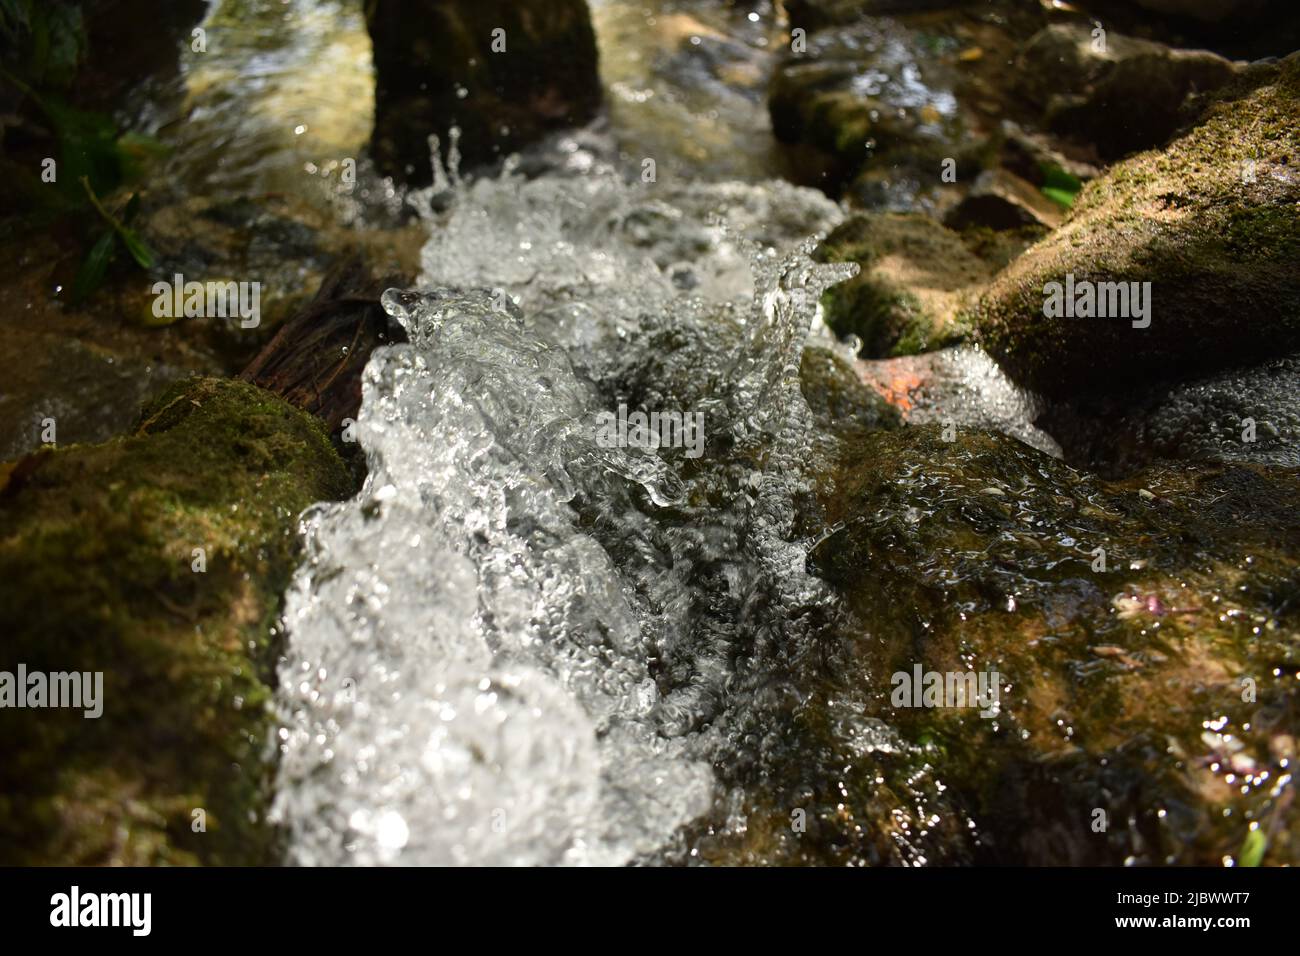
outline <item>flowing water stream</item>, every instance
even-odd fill
[[[775,27],[772,7],[599,1],[593,4],[610,107],[606,120],[538,150],[529,179],[509,164],[501,174],[466,182],[439,164],[432,188],[410,196],[368,176],[346,213],[362,229],[354,204],[411,203],[429,227],[416,289],[388,291],[383,304],[410,342],[377,350],[368,367],[357,432],[370,472],[354,500],[317,506],[301,521],[307,549],[284,610],[288,649],[280,670],[281,762],[274,816],[287,829],[289,860],[304,864],[372,863],[605,864],[693,859],[702,839],[740,839],[749,824],[744,810],[773,782],[785,765],[817,762],[789,720],[834,657],[835,596],[807,567],[809,550],[829,533],[815,507],[814,476],[828,467],[832,437],[815,425],[799,386],[800,357],[810,338],[848,360],[854,349],[831,342],[819,315],[819,294],[855,267],[814,265],[810,237],[835,227],[843,211],[819,193],[780,182],[763,99]],[[337,160],[359,151],[369,122],[365,35],[355,5],[336,0],[224,0],[207,18],[225,57],[187,59],[188,124],[172,130],[178,175],[201,178],[207,191],[288,190],[337,210]],[[950,362],[966,418],[1032,436],[1025,401],[978,355]],[[700,419],[704,450],[601,440],[600,420],[622,408]],[[901,745],[848,694],[830,702],[835,757],[864,763]],[[917,783],[909,819],[938,821],[926,805],[943,787]],[[660,161],[657,182],[639,181],[642,156]],[[902,859],[925,860],[921,849],[901,845]]]
[[[384,306],[406,329],[411,343],[384,349],[370,361],[358,429],[371,471],[360,496],[307,517],[308,555],[285,610],[291,653],[281,672],[287,724],[277,810],[292,832],[292,857],[300,862],[622,863],[655,854],[680,827],[709,811],[719,789],[711,765],[753,758],[766,700],[777,674],[762,670],[766,642],[787,654],[816,637],[803,621],[830,600],[823,586],[804,570],[806,545],[793,531],[794,498],[807,492],[813,437],[799,386],[798,361],[824,286],[848,275],[848,266],[813,266],[806,246],[787,255],[739,237],[781,223],[831,224],[837,212],[826,200],[780,184],[639,188],[577,147],[569,155],[570,174],[528,180],[512,175],[449,186],[456,198],[425,248],[421,291],[386,293]],[[598,438],[598,415],[619,405],[703,417],[704,454],[692,459],[685,448],[607,447]]]

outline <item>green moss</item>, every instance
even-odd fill
[[[5,863],[159,864],[267,862],[274,850],[274,834],[263,820],[270,762],[268,703],[273,683],[273,622],[297,558],[296,516],[312,502],[348,495],[352,481],[318,422],[267,392],[237,381],[198,379],[176,384],[146,410],[134,434],[104,444],[41,451],[9,467],[0,503],[0,603],[4,608],[3,670],[103,671],[103,716],[94,720],[68,710],[6,710],[0,712],[5,752],[0,768],[0,851]],[[206,832],[193,832],[193,810],[206,812]],[[193,571],[194,549],[204,549],[206,572]]]
[[[1236,363],[1256,361],[1300,346],[1300,274],[1293,265],[1300,246],[1300,181],[1293,170],[1300,151],[1300,130],[1294,119],[1300,103],[1300,58],[1292,57],[1276,67],[1257,68],[1206,112],[1203,123],[1162,150],[1127,158],[1084,188],[1067,223],[1008,265],[970,315],[983,344],[1016,379],[1052,397],[1145,385],[1155,379],[1194,376]],[[1044,317],[1044,285],[1064,281],[1069,273],[1077,280],[1151,282],[1151,327],[1136,330],[1123,318]],[[1253,182],[1244,163],[1254,161]]]
[[[857,283],[850,281],[824,294],[823,303],[827,325],[840,337],[857,336],[862,342],[860,354],[870,356],[894,354],[898,342],[909,335],[921,338],[925,336],[917,327],[923,321],[919,302],[909,293],[872,283]]]
[[[962,854],[987,862],[1113,864],[1127,861],[1214,864],[1239,852],[1254,822],[1271,832],[1269,862],[1295,859],[1300,836],[1287,812],[1291,794],[1274,783],[1286,774],[1300,717],[1296,553],[1300,553],[1300,473],[1243,466],[1157,468],[1117,484],[1094,480],[1008,438],[960,429],[951,443],[933,426],[867,433],[845,443],[840,468],[825,478],[823,501],[835,532],[813,550],[809,561],[840,593],[850,614],[844,639],[853,650],[839,668],[851,674],[866,715],[896,730],[904,742],[885,763],[925,802],[946,825],[968,813],[974,826],[952,846],[947,835],[920,844],[932,854]],[[972,709],[892,708],[890,676],[920,663],[925,671],[997,670],[1003,678],[997,719],[983,719]],[[839,800],[877,827],[895,824],[864,811],[880,797],[869,782]],[[1107,812],[1107,831],[1092,830],[1093,811]],[[1106,549],[1106,568],[1094,570],[1097,546]]]
[[[1276,205],[1234,209],[1227,213],[1224,234],[1225,249],[1235,257],[1261,258],[1274,256],[1293,260],[1300,256],[1300,233],[1296,221],[1300,214],[1296,206]]]
[[[913,354],[957,343],[965,336],[965,328],[955,321],[961,309],[989,277],[993,269],[972,252],[961,236],[921,215],[869,214],[854,216],[833,231],[819,247],[814,257],[824,262],[856,262],[860,267],[858,275],[827,290],[822,299],[825,321],[839,337],[857,336],[861,343],[860,355],[873,358]]]
[[[903,329],[898,339],[891,350],[890,355],[894,357],[909,355],[916,355],[931,349],[953,344],[960,341],[961,336],[955,333],[947,338],[932,340],[929,335],[930,329],[928,323],[913,322]],[[914,299],[911,308],[912,314],[917,314],[919,306]]]

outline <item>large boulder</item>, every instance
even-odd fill
[[[1208,109],[1204,122],[1160,151],[1140,154],[1119,163],[1084,189],[1065,225],[1025,252],[998,276],[973,313],[982,343],[1015,380],[1052,397],[1120,391],[1162,379],[1187,378],[1232,364],[1254,361],[1300,347],[1300,274],[1294,265],[1300,252],[1300,130],[1294,121],[1300,102],[1300,56],[1292,56],[1278,66],[1252,70],[1245,86],[1236,87]],[[1126,288],[1144,295],[1149,314],[1143,319],[1131,302],[1128,317],[1086,317],[1087,311],[1056,314],[1071,287],[1077,301],[1102,283],[1140,283]],[[1109,306],[1118,304],[1113,286],[1105,290]]]
[[[461,129],[460,149],[466,163],[483,163],[504,156],[554,129],[585,122],[593,116],[601,100],[595,36],[585,0],[535,0],[524,5],[513,0],[377,0],[366,5],[367,25],[373,42],[376,83],[373,152],[380,171],[417,184],[431,180],[428,136],[435,132],[443,138],[452,125]]]
[[[831,466],[817,478],[817,495],[826,525],[808,551],[807,563],[838,595],[836,620],[812,653],[789,668],[799,682],[761,782],[725,804],[743,828],[704,824],[690,836],[692,860],[720,864],[929,865],[976,863],[1019,865],[1294,864],[1300,849],[1289,775],[1297,755],[1299,582],[1294,559],[1300,540],[1300,472],[1254,465],[1163,466],[1119,482],[1099,481],[1006,436],[940,425],[875,428],[843,423]],[[924,674],[997,676],[997,699],[898,697],[900,674],[909,680]]]
[[[353,481],[319,422],[263,389],[230,380],[196,379],[176,384],[145,410],[133,434],[98,445],[41,450],[0,471],[0,672],[103,674],[96,716],[84,716],[84,709],[0,708],[0,862],[7,864],[122,865],[267,863],[275,860],[275,834],[264,818],[275,749],[269,744],[274,719],[268,706],[278,651],[275,623],[297,556],[296,516],[315,501],[341,498],[352,491]]]

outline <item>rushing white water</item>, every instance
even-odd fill
[[[807,243],[786,256],[775,250],[809,229],[831,228],[839,213],[822,196],[790,186],[630,184],[571,142],[567,174],[454,182],[442,174],[424,197],[431,228],[420,292],[388,292],[384,305],[408,332],[410,343],[378,350],[367,369],[357,432],[370,468],[364,490],[352,501],[320,506],[303,519],[308,554],[286,601],[289,654],[281,668],[282,756],[275,815],[289,830],[291,860],[301,863],[620,863],[653,856],[685,824],[709,810],[719,793],[711,763],[728,759],[762,722],[753,715],[771,693],[771,677],[748,675],[736,658],[760,656],[766,641],[799,642],[799,616],[829,596],[804,569],[805,544],[792,531],[793,497],[807,491],[808,425],[796,369],[821,291],[853,267],[813,265]],[[636,410],[703,414],[706,451],[697,461],[678,448],[601,447],[596,417],[622,403]]]

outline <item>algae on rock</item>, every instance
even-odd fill
[[[843,596],[849,615],[844,630],[868,713],[894,728],[907,744],[893,747],[894,758],[932,776],[975,824],[966,838],[972,858],[986,862],[1104,864],[1128,862],[1218,864],[1239,854],[1256,829],[1265,837],[1265,862],[1294,860],[1298,840],[1287,779],[1300,717],[1296,554],[1300,553],[1300,473],[1251,465],[1157,467],[1120,483],[1097,481],[1004,436],[963,430],[948,442],[937,425],[871,433],[844,446],[840,467],[826,478],[823,497],[834,532],[813,549],[809,559]],[[997,717],[983,720],[974,708],[893,708],[890,674],[919,665],[927,672],[998,671],[1002,684]],[[850,808],[879,799],[867,792],[846,797]]]
[[[1176,377],[1188,378],[1234,364],[1261,360],[1300,347],[1300,170],[1296,169],[1300,148],[1300,55],[1293,55],[1276,67],[1258,67],[1207,111],[1205,122],[1161,150],[1136,155],[1118,164],[1084,188],[1067,223],[1024,253],[999,275],[972,314],[982,343],[1014,380],[1055,398],[1118,391]],[[1126,317],[1047,317],[1044,306],[1047,283],[1065,283],[1070,275],[1074,282],[1150,282],[1150,326],[1136,329]]]
[[[273,720],[266,706],[274,670],[274,622],[299,549],[294,518],[311,503],[350,494],[352,481],[319,422],[268,392],[235,380],[193,379],[175,384],[146,409],[134,433],[99,445],[44,449],[5,467],[0,498],[0,576],[4,590],[0,670],[103,672],[103,713],[99,719],[83,718],[81,710],[5,709],[0,713],[0,857],[6,864],[234,864],[271,862],[275,835],[264,819]]]
[[[821,261],[859,263],[859,275],[830,289],[823,297],[827,323],[840,337],[855,335],[862,342],[860,355],[874,358],[916,353],[958,343],[966,334],[957,320],[959,314],[971,305],[995,270],[969,249],[958,234],[920,214],[865,214],[852,217],[833,231],[821,244],[815,256]]]

